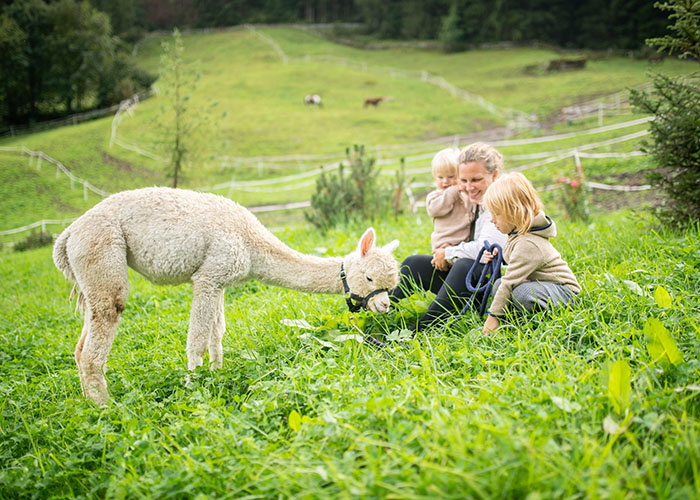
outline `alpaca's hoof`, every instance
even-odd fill
[[[86,396],[96,404],[96,405],[101,406],[105,405],[109,400],[109,393],[105,390],[93,389],[86,390]]]

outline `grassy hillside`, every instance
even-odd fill
[[[50,248],[7,255],[0,260],[0,370],[0,498],[257,498],[286,497],[315,498],[697,498],[700,494],[700,323],[700,235],[697,227],[683,234],[652,229],[648,220],[629,214],[616,214],[582,226],[559,220],[560,236],[555,243],[584,286],[580,306],[546,316],[534,315],[485,338],[477,332],[481,320],[471,315],[447,331],[431,330],[402,346],[381,352],[336,335],[358,333],[349,327],[342,297],[305,294],[252,283],[227,291],[223,370],[199,370],[190,389],[183,387],[186,370],[185,345],[191,287],[155,287],[132,272],[129,299],[109,361],[107,378],[114,401],[100,409],[83,400],[72,352],[82,325],[67,300],[71,286],[52,265]],[[341,255],[353,249],[363,227],[321,236],[303,229],[279,233],[290,246],[306,252]],[[380,243],[399,237],[398,259],[428,248],[429,220],[412,217],[377,224]],[[404,304],[386,316],[357,315],[362,330],[381,336],[399,328],[401,315],[412,315],[411,306]],[[281,323],[302,317],[318,329],[311,335]],[[674,365],[660,359],[660,353],[673,353]]]
[[[192,107],[209,119],[210,127],[202,131],[205,140],[195,146],[201,152],[195,164],[186,167],[184,187],[200,188],[233,181],[240,184],[254,179],[295,175],[339,159],[348,145],[363,143],[384,162],[383,169],[395,169],[401,156],[408,156],[407,166],[418,181],[428,181],[427,167],[431,154],[448,143],[434,143],[432,139],[454,135],[464,142],[467,134],[507,125],[512,112],[538,113],[542,120],[564,106],[647,82],[648,63],[617,57],[591,59],[584,70],[551,74],[525,72],[525,68],[562,56],[551,50],[528,48],[480,50],[451,55],[426,50],[400,49],[365,51],[333,44],[304,31],[290,28],[263,28],[210,34],[184,35],[186,61],[203,75],[198,89],[192,96]],[[64,164],[73,174],[108,192],[168,182],[160,162],[117,145],[110,146],[112,118],[30,135],[0,139],[0,147],[24,146],[44,152]],[[0,212],[4,214],[0,231],[48,217],[76,216],[98,199],[81,202],[81,185],[71,191],[67,177],[56,178],[53,169],[32,170],[27,158],[5,152],[0,153],[0,182],[6,194],[0,201]],[[118,139],[156,154],[162,97],[155,97],[141,103],[132,116],[126,114],[117,130]],[[284,180],[263,190],[228,186],[216,191],[248,205],[308,199],[314,184],[308,177],[303,185]],[[503,148],[505,155],[529,154],[556,150],[602,140],[645,128],[641,127],[535,146]],[[151,37],[138,47],[141,66],[157,73],[161,42],[169,37]],[[690,71],[689,64],[668,60],[652,68],[670,75]],[[595,117],[555,126],[555,131],[565,132],[598,126]],[[533,173],[545,181],[572,167],[561,162]],[[321,93],[325,104],[324,109],[306,108],[301,102],[307,93]],[[362,109],[365,96],[393,96],[378,108]],[[464,93],[458,95],[429,82],[438,75]],[[598,150],[630,151],[637,148],[635,141]],[[520,135],[537,136],[549,133],[546,129],[529,129]],[[634,117],[605,117],[606,124]],[[294,155],[312,156],[291,161],[279,159]],[[491,141],[501,137],[504,131],[484,136]],[[42,201],[33,201],[40,189]],[[490,102],[494,107],[492,112],[485,107]],[[638,169],[633,161],[629,170]]]

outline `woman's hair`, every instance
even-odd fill
[[[503,170],[504,163],[502,154],[498,152],[495,148],[485,143],[480,142],[476,142],[464,148],[461,152],[458,163],[462,164],[470,162],[478,162],[482,164],[489,174],[493,174],[494,172]]]
[[[517,234],[525,234],[532,226],[533,220],[538,213],[544,210],[543,204],[538,194],[528,179],[522,174],[518,172],[501,175],[488,187],[483,199],[486,206],[491,213],[502,217],[516,228]]]
[[[431,161],[432,173],[435,178],[438,174],[457,175],[460,153],[459,149],[455,148],[447,148],[437,152]]]

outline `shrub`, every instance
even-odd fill
[[[669,222],[684,225],[691,221],[700,219],[700,97],[700,72],[689,76],[672,78],[656,74],[651,93],[631,90],[631,101],[637,111],[656,115],[649,128],[653,142],[643,140],[643,149],[651,154],[658,164],[659,169],[649,174],[650,183],[667,196],[667,201],[659,213]],[[669,28],[676,34],[647,40],[647,45],[659,45],[659,51],[666,50],[671,54],[678,52],[680,58],[692,58],[700,62],[700,1],[675,0],[670,2],[654,4],[659,9],[672,11],[668,18],[676,23]]]
[[[559,186],[559,199],[565,209],[567,218],[578,221],[587,221],[589,217],[589,189],[585,184],[582,170],[578,169],[573,177],[563,176],[556,182]]]
[[[311,199],[311,209],[305,215],[306,219],[324,232],[337,225],[359,220],[370,220],[377,216],[385,213],[388,203],[388,194],[382,190],[377,181],[378,172],[375,168],[375,159],[366,157],[364,146],[354,145],[352,149],[346,148],[347,161],[340,163],[337,173],[322,172],[316,183],[316,190]],[[349,167],[349,176],[345,171]]]
[[[51,245],[53,242],[53,237],[51,233],[44,231],[32,231],[25,239],[18,242],[14,245],[14,250],[18,252]]]

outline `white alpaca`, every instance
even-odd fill
[[[203,364],[203,356],[208,346],[211,369],[222,366],[222,337],[225,331],[224,304],[224,288],[236,285],[248,279],[256,279],[266,283],[314,293],[343,293],[341,269],[345,271],[350,292],[361,297],[372,295],[364,306],[375,312],[387,312],[390,304],[387,292],[398,284],[398,266],[391,253],[399,243],[395,241],[382,248],[375,248],[375,231],[371,228],[363,234],[356,251],[343,258],[321,258],[302,254],[287,247],[263,226],[253,214],[240,205],[220,196],[167,188],[147,188],[118,193],[103,200],[66,228],[54,243],[53,262],[79,289],[78,303],[85,312],[84,326],[74,354],[85,395],[98,404],[105,404],[109,397],[103,372],[126,300],[129,287],[127,265],[155,283],[174,285],[190,281],[194,287],[187,344],[188,369],[192,371]]]

